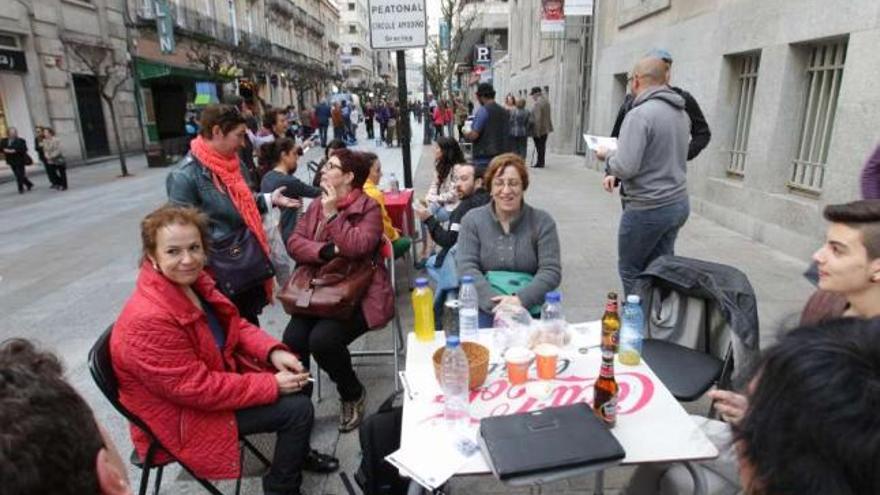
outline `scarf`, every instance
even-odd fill
[[[209,145],[202,137],[198,136],[190,142],[191,152],[225,187],[227,194],[249,230],[257,239],[267,257],[269,256],[269,246],[267,237],[262,225],[262,219],[252,192],[241,174],[239,158],[237,154],[226,156],[222,155]],[[272,277],[265,282],[266,293],[268,302],[272,300]]]

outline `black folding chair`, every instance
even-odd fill
[[[158,451],[163,448],[144,421],[127,409],[119,400],[118,382],[113,369],[110,352],[110,338],[113,327],[112,323],[98,339],[89,352],[89,368],[95,383],[115,409],[140,430],[147,434],[151,441],[144,459],[138,457],[136,451],[132,451],[131,460],[134,465],[141,468],[142,472],[139,491],[139,495],[146,495],[151,469],[158,468],[157,475],[154,485],[154,494],[158,495],[161,483],[164,466],[170,462],[159,464],[155,462],[155,456]],[[207,480],[196,476],[190,468],[178,459],[172,461],[177,462],[200,484],[210,493],[216,495],[223,495],[214,485]],[[271,466],[271,462],[245,438],[241,437],[241,456],[243,464],[245,448],[251,451],[267,468]],[[235,495],[240,494],[241,478],[240,474],[236,482]]]

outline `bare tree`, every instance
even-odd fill
[[[449,50],[442,50],[439,39],[429,40],[428,51],[429,60],[425,69],[429,85],[435,97],[440,97],[443,93],[444,87],[451,92],[451,81],[456,69],[456,55],[462,47],[466,33],[470,31],[478,15],[476,9],[465,13],[464,8],[469,2],[465,0],[441,0],[441,17],[450,27],[450,41]]]
[[[71,55],[78,61],[80,66],[96,78],[99,94],[106,104],[110,111],[114,138],[120,163],[121,177],[129,176],[126,159],[120,138],[115,101],[119,92],[131,77],[130,65],[124,61],[118,61],[114,56],[115,51],[110,45],[104,42],[93,43],[70,39],[61,38],[67,54]],[[73,73],[77,69],[67,64],[67,71]]]

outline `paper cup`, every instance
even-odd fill
[[[504,354],[509,381],[513,385],[520,385],[526,383],[528,379],[528,369],[533,358],[533,353],[524,347],[511,347]]]
[[[543,343],[533,348],[536,355],[537,373],[539,379],[550,380],[555,379],[556,375],[558,356],[560,350],[558,346],[551,344]]]

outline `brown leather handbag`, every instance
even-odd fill
[[[376,266],[373,259],[352,260],[337,256],[324,265],[299,265],[278,296],[286,313],[291,315],[344,320],[350,318],[360,303],[372,281]]]

